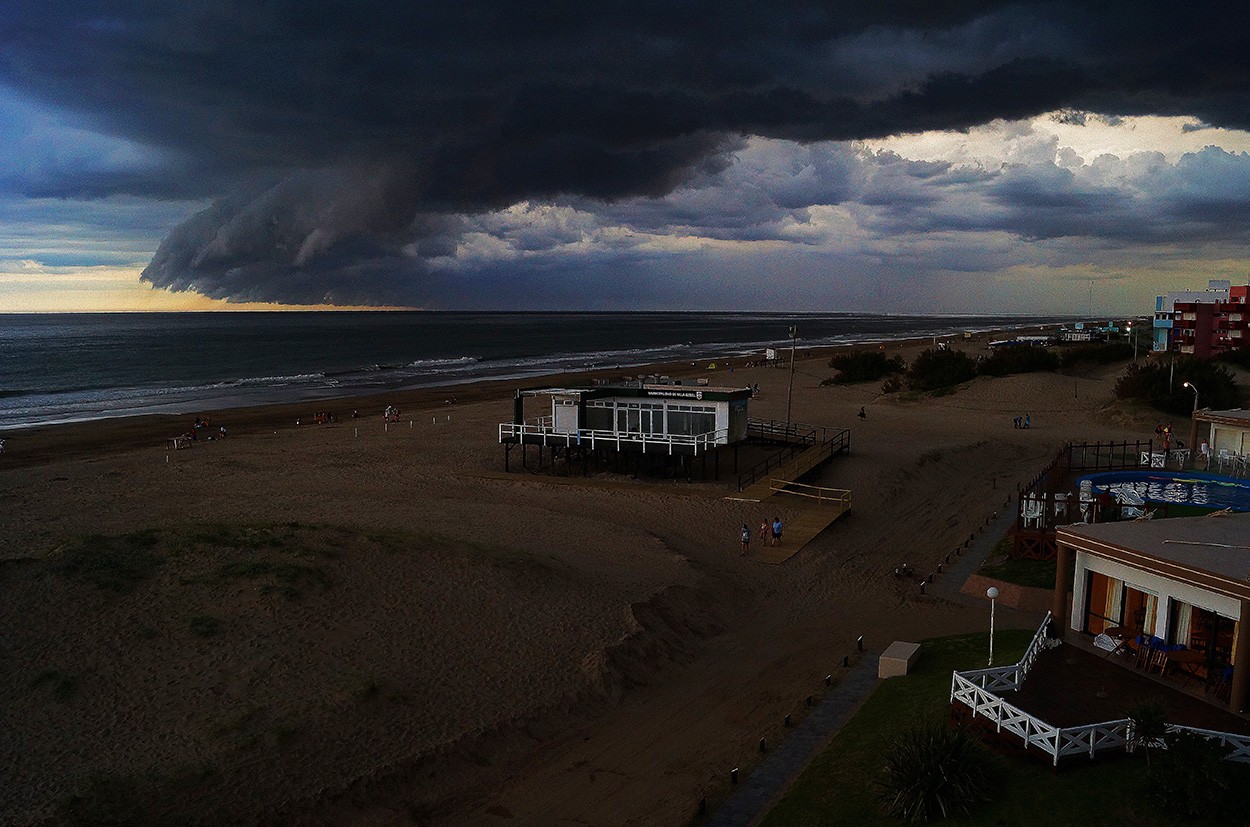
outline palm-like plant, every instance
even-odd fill
[[[952,729],[938,721],[918,725],[900,735],[887,752],[884,775],[880,783],[887,810],[890,815],[906,823],[928,823],[956,815],[969,815],[976,805],[990,799],[992,755],[964,730]]]
[[[1127,713],[1130,722],[1129,743],[1133,750],[1140,746],[1144,749],[1148,767],[1150,764],[1150,748],[1154,746],[1163,746],[1163,740],[1168,731],[1166,711],[1163,707],[1155,703],[1145,702],[1130,708]]]

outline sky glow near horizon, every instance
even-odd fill
[[[101,21],[60,2],[48,21],[0,11],[0,260],[0,312],[401,307],[460,309],[757,309],[1096,314],[1148,314],[1156,293],[1204,286],[1209,278],[1250,279],[1245,221],[1250,215],[1250,146],[1239,67],[1240,34],[1146,61],[1137,43],[1081,4],[979,4],[982,11],[819,25],[808,50],[742,27],[700,35],[667,21],[669,39],[638,23],[634,52],[554,47],[616,33],[609,21],[546,31],[541,55],[526,29],[503,20],[478,48],[456,51],[464,79],[408,56],[422,44],[404,41],[361,52],[394,10],[381,4],[316,48],[352,55],[329,65],[297,63],[291,78],[271,78],[262,71],[309,47],[272,13],[240,24],[209,2],[191,28],[179,11]],[[80,36],[85,56],[103,68],[95,79],[52,51],[65,30]],[[686,53],[718,41],[757,44],[758,61]],[[456,22],[427,22],[457,46]],[[1132,36],[1170,45],[1165,27]],[[1170,64],[1191,69],[1185,77],[1155,80]],[[1100,87],[1093,71],[1118,72],[1116,83]],[[663,83],[637,70],[673,67]],[[240,64],[258,66],[253,78],[234,77]],[[917,124],[955,122],[959,128],[911,129]],[[508,64],[517,76],[488,77]]]

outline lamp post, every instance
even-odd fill
[[[795,344],[797,336],[797,325],[791,325],[789,328],[789,335],[791,339],[791,348],[790,371],[787,395],[787,411],[786,422],[788,428],[791,421],[791,406],[794,372],[795,350]]]
[[[1185,381],[1182,386],[1192,390],[1194,394],[1193,406],[1191,416],[1191,423],[1189,447],[1191,457],[1193,457],[1196,463],[1195,445],[1197,437],[1197,426],[1196,414],[1198,410],[1199,396],[1199,392],[1195,385],[1188,381]]]
[[[991,605],[990,621],[989,644],[989,658],[987,666],[992,667],[993,663],[994,619],[995,621],[995,603],[996,599],[999,595],[999,590],[995,587],[989,587],[986,592],[987,597],[990,599]]]
[[[1138,357],[1137,338],[1137,334],[1136,329],[1130,320],[1127,324],[1130,332],[1134,354],[1134,362],[1136,362]]]

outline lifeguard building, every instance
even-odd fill
[[[568,462],[578,458],[584,466],[592,460],[609,461],[619,470],[622,463],[637,469],[648,459],[690,474],[695,459],[705,464],[710,455],[718,469],[721,450],[733,451],[736,469],[736,448],[747,439],[750,388],[709,387],[704,385],[640,384],[634,385],[600,386],[585,388],[541,388],[515,391],[513,421],[499,424],[499,438],[505,449],[505,470],[513,448],[522,447],[522,465],[528,464],[527,446],[537,446],[540,467],[548,454],[553,464],[560,455]],[[524,401],[537,396],[550,399],[550,414],[529,420],[525,418]]]

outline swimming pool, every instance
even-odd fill
[[[1139,498],[1147,502],[1188,505],[1204,509],[1219,509],[1228,508],[1240,512],[1250,512],[1250,482],[1213,474],[1155,469],[1151,470],[1103,472],[1084,476],[1078,480],[1078,487],[1083,491],[1087,482],[1094,494],[1105,491],[1113,495],[1127,494],[1130,501]]]

